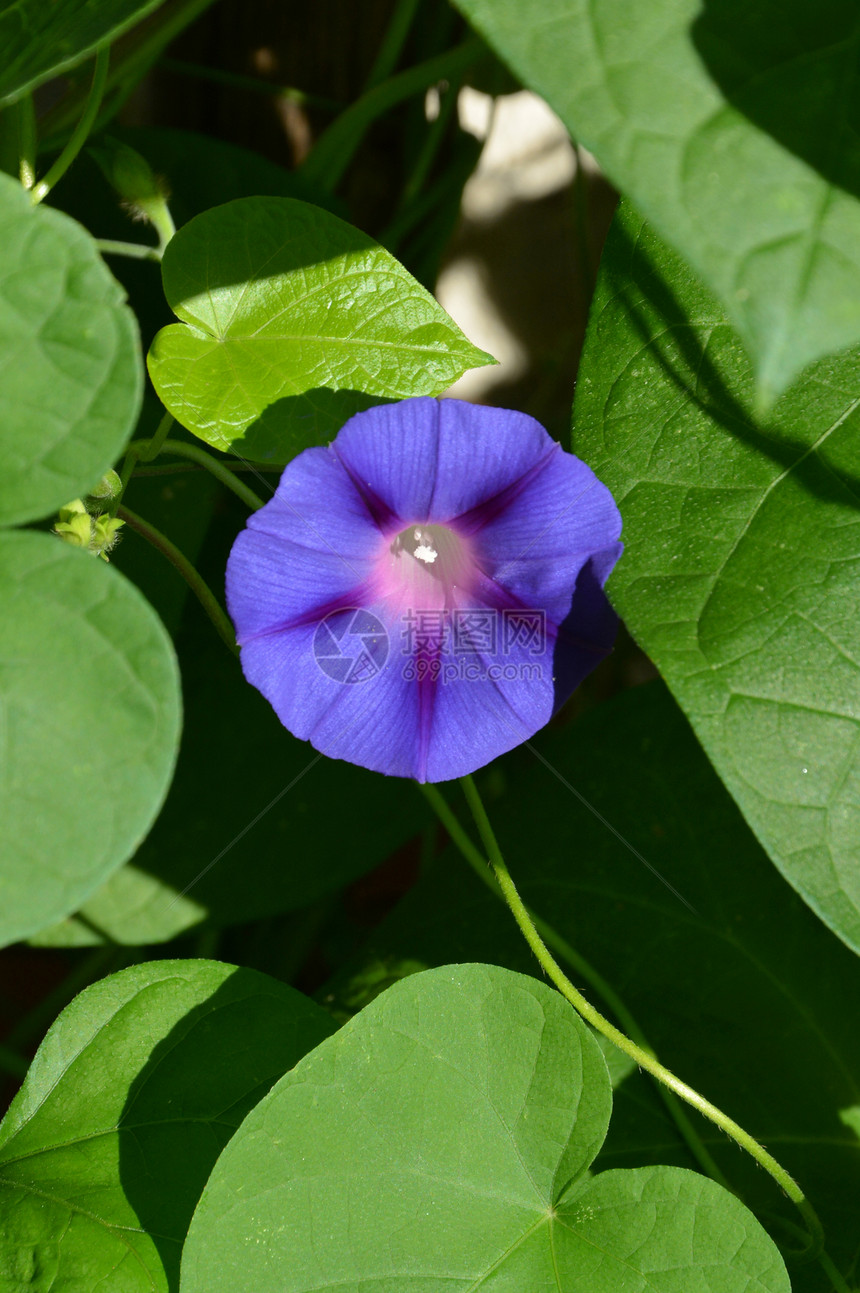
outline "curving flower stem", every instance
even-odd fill
[[[107,78],[110,50],[107,45],[99,49],[96,54],[91,88],[82,114],[68,142],[43,179],[32,187],[31,193],[34,204],[41,202],[64,174],[77,156],[86,141],[94,124],[104,93]]]
[[[124,506],[118,506],[117,515],[163,554],[175,567],[195,595],[220,636],[232,653],[238,655],[239,650],[230,621],[209,587],[185,555],[164,535],[148,522]]]
[[[637,1022],[620,997],[603,976],[550,925],[529,909],[528,914],[545,944],[598,992],[635,1043],[657,1058]],[[435,785],[415,783],[428,801],[453,842],[481,882],[501,901],[506,901],[501,888],[488,868],[485,855],[473,842]],[[706,1173],[730,1192],[737,1193],[717,1164],[677,1097],[663,1083],[655,1082],[656,1088],[691,1153]]]
[[[168,413],[160,424],[152,440],[134,440],[128,446],[127,457],[132,459],[132,471],[139,460],[150,462],[161,453],[181,458],[205,469],[235,494],[251,510],[259,510],[265,503],[220,460],[193,445],[180,441],[163,438],[162,429],[166,427],[165,436],[174,419]]]
[[[465,776],[461,783],[492,869],[506,902],[529,945],[548,977],[584,1020],[675,1094],[715,1124],[745,1150],[767,1171],[798,1209],[809,1230],[807,1247],[791,1256],[808,1260],[819,1257],[824,1248],[824,1234],[820,1220],[798,1184],[773,1156],[736,1122],[656,1060],[654,1056],[630,1039],[597,1011],[568,979],[549,951],[519,894],[508,870],[480,796],[471,777]]]
[[[258,510],[264,506],[264,501],[242,481],[220,460],[193,445],[180,441],[168,439],[162,443],[158,452],[183,458],[204,468],[229,489],[247,506],[253,511]]]

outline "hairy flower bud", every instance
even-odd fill
[[[64,541],[87,550],[91,555],[101,557],[105,562],[109,560],[108,553],[115,547],[119,537],[119,532],[125,522],[106,513],[92,516],[80,499],[76,499],[60,509],[58,518],[53,528],[53,532]]]
[[[109,136],[102,136],[99,145],[88,150],[121,199],[122,203],[133,219],[151,223],[157,231],[163,249],[175,230],[167,205],[168,189],[164,180],[154,174],[147,161],[131,147]]]
[[[147,161],[134,149],[109,136],[102,136],[99,146],[88,149],[108,181],[124,202],[141,210],[143,218],[147,218],[146,209],[149,204],[163,200],[166,195],[163,184],[154,174]]]
[[[83,502],[78,498],[60,509],[58,519],[54,526],[54,532],[66,542],[78,547],[89,548],[92,535],[92,520]]]
[[[114,499],[120,492],[122,487],[120,478],[117,472],[110,469],[88,493],[87,497],[88,505],[91,499],[101,503]],[[98,512],[99,508],[90,506],[89,510]]]

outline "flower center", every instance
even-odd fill
[[[475,564],[469,543],[447,526],[439,524],[413,524],[400,531],[391,542],[383,564],[382,574],[385,594],[394,597],[401,606],[414,610],[435,610],[451,606],[455,599],[455,590],[468,593],[473,583]]]

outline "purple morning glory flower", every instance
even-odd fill
[[[455,401],[418,398],[370,409],[351,418],[328,447],[307,449],[286,467],[274,498],[251,517],[230,553],[226,593],[246,678],[268,698],[285,727],[326,754],[393,775],[438,782],[468,774],[533,735],[612,646],[617,623],[602,588],[622,549],[620,514],[608,490],[582,461],[562,450],[539,424],[525,414]]]

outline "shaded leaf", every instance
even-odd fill
[[[47,4],[42,0],[0,0],[0,48],[4,53],[3,67],[0,71],[0,104],[14,100],[51,77],[78,64],[95,52],[98,47],[113,40],[160,5],[163,0],[100,0],[95,4],[90,0],[52,0]]]
[[[757,424],[750,410],[751,378],[744,351],[718,307],[679,261],[629,209],[612,234],[581,368],[575,408],[575,446],[612,491],[622,512],[626,549],[609,589],[627,625],[665,677],[726,784],[777,866],[813,908],[850,946],[860,950],[860,414],[860,350],[820,364],[777,405],[768,424]]]
[[[0,365],[0,439],[4,468],[0,481],[0,524],[15,524],[46,516],[93,486],[114,461],[131,434],[140,408],[143,374],[136,323],[118,283],[111,277],[86,231],[60,212],[32,204],[29,195],[10,177],[0,174],[0,238],[4,251],[0,280],[0,339],[4,353]]]
[[[133,852],[155,816],[169,784],[179,738],[180,712],[179,682],[172,646],[155,614],[137,590],[114,569],[46,534],[6,532],[0,535],[0,694],[3,704],[3,777],[0,783],[0,895],[0,944],[23,938],[72,911]]]
[[[632,10],[623,0],[541,0],[524,11],[520,0],[456,0],[459,8],[528,85],[546,98],[577,139],[593,151],[609,178],[633,201],[713,289],[753,358],[760,401],[770,403],[811,360],[860,341],[860,137],[855,124],[858,81],[856,6],[848,0],[826,0],[812,11],[802,0],[745,4],[732,0],[657,0]]]
[[[264,975],[213,961],[155,961],[131,967],[88,988],[66,1009],[48,1033],[0,1129],[0,1282],[5,1289],[29,1288],[59,1293],[108,1287],[112,1293],[165,1293],[178,1287],[179,1254],[195,1204],[219,1152],[248,1111],[278,1078],[332,1031],[331,1018],[296,991]]]
[[[779,1254],[749,1212],[711,1181],[674,1167],[610,1173],[589,1182],[586,1171],[605,1133],[612,1103],[608,1075],[599,1047],[567,1003],[544,984],[492,966],[464,965],[412,976],[387,991],[296,1067],[249,1116],[217,1163],[193,1220],[183,1257],[182,1293],[216,1293],[241,1287],[284,1293],[370,1288],[382,1293],[448,1293],[488,1285],[511,1293],[625,1288],[634,1293],[703,1293],[711,1289],[789,1291]]]
[[[251,458],[282,460],[333,435],[350,414],[379,401],[440,393],[469,368],[490,362],[491,358],[471,345],[432,297],[393,257],[370,238],[322,209],[287,198],[251,198],[228,203],[193,219],[170,242],[163,261],[164,294],[182,323],[166,326],[156,337],[147,360],[152,381],[165,405],[183,425],[216,448],[232,448]]]

